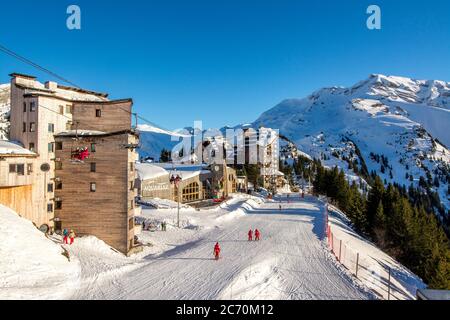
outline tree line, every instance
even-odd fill
[[[312,171],[315,172],[313,183],[314,193],[328,196],[333,203],[346,213],[357,231],[363,234],[375,243],[380,248],[395,258],[423,279],[433,289],[450,289],[450,250],[448,238],[434,213],[426,210],[419,191],[411,186],[408,191],[403,187],[392,184],[385,186],[381,178],[377,174],[373,178],[369,189],[366,195],[355,181],[348,183],[344,171],[337,168],[329,169],[324,168],[319,160],[314,160],[312,164]]]

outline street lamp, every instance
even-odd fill
[[[171,184],[174,184],[177,192],[178,201],[177,216],[177,227],[180,228],[180,199],[179,184],[180,184],[182,180],[181,176],[180,176],[177,174],[176,176],[174,175],[171,176],[170,181]]]

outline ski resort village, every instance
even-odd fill
[[[450,83],[380,75],[373,75],[349,88],[335,87],[321,89],[302,99],[285,100],[252,123],[211,130],[198,126],[172,131],[160,127],[136,113],[132,98],[110,99],[107,94],[13,72],[8,83],[0,86],[0,299],[105,299],[186,300],[197,299],[252,300],[256,299],[329,300],[399,300],[449,298],[450,280],[449,218],[450,202],[450,137],[449,133]]]

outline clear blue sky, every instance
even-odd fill
[[[23,0],[2,2],[0,14],[0,43],[78,84],[87,89],[109,92],[112,98],[133,98],[137,112],[156,123],[170,129],[193,125],[193,120],[203,120],[206,127],[216,127],[254,121],[263,112],[286,98],[302,98],[320,87],[336,85],[348,86],[374,73],[407,76],[416,78],[450,80],[450,1],[362,0],[318,1],[220,0],[146,1],[66,0],[40,1]],[[0,84],[9,81],[8,72],[35,73],[43,82],[50,77],[0,53]],[[82,31],[69,31],[66,27],[66,9],[69,4],[78,4],[82,11]],[[371,4],[378,4],[382,10],[382,31],[371,31],[366,28],[366,8]]]

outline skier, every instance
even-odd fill
[[[220,251],[221,251],[219,243],[218,242],[215,244],[214,251],[215,260],[218,260],[220,257]]]
[[[251,228],[248,232],[248,241],[252,241],[253,239],[253,232]]]
[[[257,228],[255,231],[255,241],[259,241],[260,239],[260,232]]]
[[[74,241],[75,236],[76,236],[73,230],[70,230],[69,237],[70,241],[70,245],[72,245]]]
[[[68,244],[68,239],[69,231],[66,229],[64,229],[63,232],[63,242],[64,244]]]

